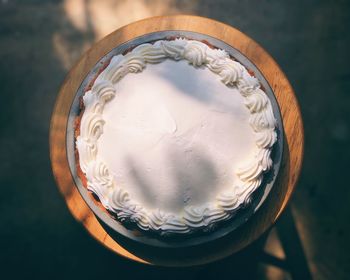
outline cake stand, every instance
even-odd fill
[[[142,20],[123,27],[112,33],[93,46],[72,69],[61,87],[52,116],[50,132],[50,153],[53,172],[59,189],[63,195],[72,214],[87,230],[91,235],[109,249],[122,256],[139,262],[157,265],[172,266],[185,266],[208,263],[232,254],[242,249],[255,240],[274,224],[288,202],[294,189],[300,172],[303,154],[303,127],[299,107],[293,91],[287,79],[274,60],[254,41],[239,31],[222,23],[201,17],[177,15],[173,16],[158,17]],[[69,122],[71,106],[77,91],[86,77],[99,60],[116,47],[136,38],[150,33],[167,31],[171,32],[178,31],[199,33],[217,39],[231,46],[237,50],[259,69],[275,95],[281,113],[284,130],[284,136],[283,155],[278,175],[274,183],[273,190],[268,196],[257,212],[244,224],[228,234],[217,239],[193,247],[172,248],[152,247],[129,239],[121,235],[112,234],[90,209],[76,186],[69,164],[69,150],[67,154],[67,126]]]

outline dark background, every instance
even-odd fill
[[[234,269],[235,258],[202,267],[183,269],[155,268],[130,262],[115,255],[96,242],[70,214],[55,184],[50,167],[48,138],[50,117],[59,87],[69,69],[92,43],[119,27],[135,20],[154,15],[181,13],[201,15],[227,23],[241,30],[259,43],[274,57],[286,74],[294,88],[301,107],[304,121],[306,146],[303,170],[298,186],[291,203],[291,210],[308,266],[315,279],[345,279],[349,277],[350,227],[349,143],[350,135],[349,117],[350,85],[349,51],[350,47],[350,1],[269,1],[265,0],[247,1],[170,1],[83,1],[21,1],[1,0],[0,5],[0,173],[0,264],[2,279],[89,279],[109,277],[133,277],[159,279],[212,278],[225,277],[237,279],[249,270],[250,263]],[[260,279],[289,279],[290,273],[260,263],[249,276],[256,275]],[[270,250],[276,255],[284,256],[278,245],[278,235],[272,232]]]

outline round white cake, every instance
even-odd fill
[[[260,87],[259,82],[239,63],[230,58],[225,51],[212,48],[202,42],[184,39],[157,41],[153,44],[141,44],[125,55],[114,56],[107,67],[98,76],[91,89],[84,94],[83,101],[84,108],[80,123],[80,133],[76,140],[80,167],[87,181],[87,188],[96,194],[104,207],[122,222],[132,222],[144,231],[155,231],[163,234],[188,233],[198,230],[210,230],[220,221],[229,219],[241,208],[249,204],[253,192],[261,185],[264,173],[271,168],[272,162],[270,157],[271,149],[276,140],[276,123],[269,99]]]

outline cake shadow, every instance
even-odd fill
[[[157,206],[162,208],[160,209],[168,208],[171,203],[179,204],[185,207],[188,205],[194,205],[191,203],[193,198],[200,197],[205,201],[210,201],[213,191],[218,184],[219,177],[220,175],[213,161],[205,152],[197,148],[193,147],[190,152],[191,153],[190,162],[186,155],[180,154],[176,149],[167,149],[166,154],[167,162],[169,162],[169,169],[168,169],[172,187],[171,191],[176,194],[177,197],[171,197],[171,199],[162,198],[161,189],[156,194],[152,184],[151,179],[147,171],[148,167],[140,164],[136,159],[129,156],[125,158],[125,163],[130,173],[134,184],[139,191],[154,208],[155,206],[153,202],[161,203],[162,204]],[[200,186],[200,189],[194,189],[190,186]],[[197,175],[201,173],[201,177]]]
[[[167,58],[175,63],[186,63],[188,67],[193,68],[191,72],[191,79],[190,83],[185,79],[177,77],[179,74],[170,67],[162,69],[162,71],[158,71],[159,76],[170,82],[172,86],[178,89],[177,93],[185,95],[188,98],[190,98],[200,103],[204,103],[210,106],[212,103],[219,110],[228,114],[232,111],[232,108],[227,104],[221,100],[218,92],[213,86],[211,79],[202,79],[203,71],[207,71],[212,75],[212,79],[215,79],[217,83],[223,87],[231,88],[233,92],[239,94],[236,86],[232,85],[225,85],[216,74],[212,73],[206,66],[202,65],[198,66],[192,65],[188,62],[184,61],[177,61],[170,58]],[[203,88],[211,89],[203,92]],[[186,39],[191,40],[191,38],[185,37]],[[192,108],[188,108],[189,110]]]

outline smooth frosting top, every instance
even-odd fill
[[[76,142],[79,155],[80,166],[87,179],[88,189],[94,192],[109,211],[114,212],[119,219],[134,222],[142,229],[158,231],[163,234],[190,232],[200,228],[210,229],[219,221],[230,218],[237,210],[249,202],[251,195],[261,183],[264,173],[271,168],[270,149],[276,140],[275,121],[269,99],[261,89],[257,80],[239,63],[231,59],[225,51],[210,48],[202,42],[183,39],[170,41],[158,41],[153,44],[140,45],[127,54],[114,56],[107,68],[98,76],[91,90],[83,95],[85,109],[81,122],[80,133]]]

